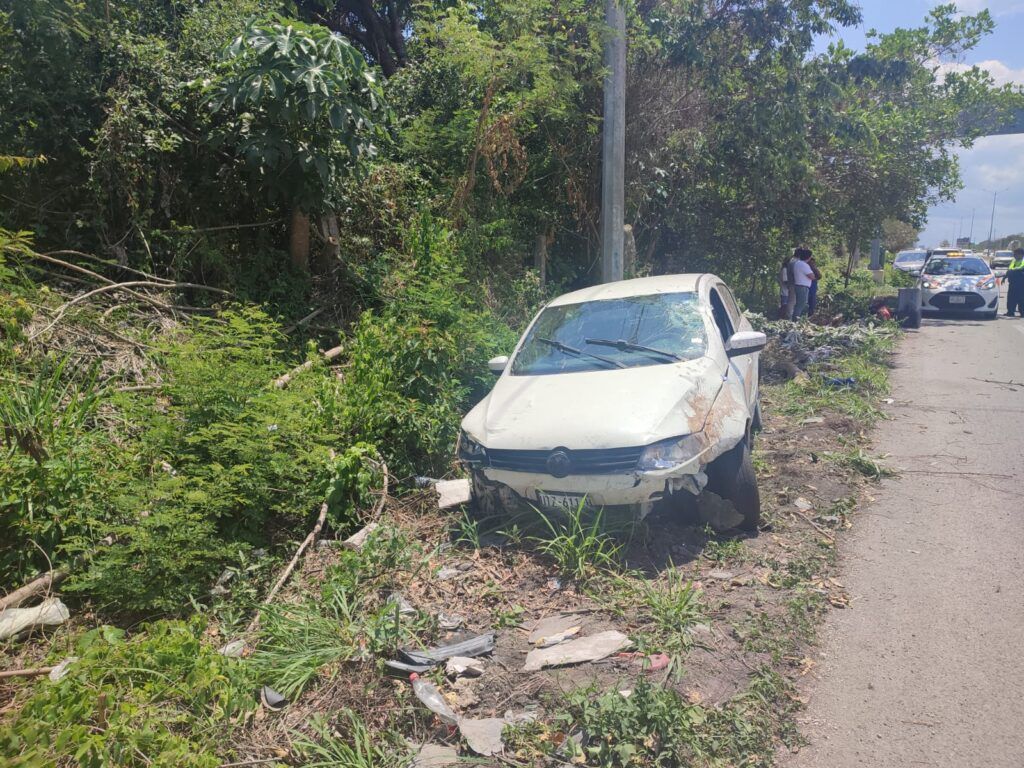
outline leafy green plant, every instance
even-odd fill
[[[576,509],[566,513],[564,521],[538,511],[539,518],[546,530],[543,536],[531,537],[540,551],[553,559],[559,570],[567,577],[581,581],[601,571],[614,569],[618,564],[623,545],[608,535],[602,525],[603,510],[590,511],[583,500]]]
[[[896,473],[867,452],[860,446],[851,446],[847,450],[838,452],[827,452],[824,457],[834,464],[844,469],[861,475],[872,480],[878,480],[896,475]]]
[[[69,667],[67,676],[58,683],[41,682],[21,707],[0,726],[0,750],[12,766],[67,764],[93,767],[170,765],[206,768],[217,767],[224,737],[255,708],[254,685],[245,662],[226,658],[202,642],[204,625],[200,620],[159,622],[148,625],[134,638],[108,625],[91,630],[74,641],[73,655],[80,657]]]

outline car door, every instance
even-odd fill
[[[713,313],[716,317],[716,323],[723,334],[723,344],[738,330],[749,330],[749,325],[742,315],[731,291],[724,283],[718,282],[711,289],[710,298]],[[742,387],[749,414],[753,414],[757,402],[758,386],[758,354],[747,354],[728,359],[727,377],[735,377]],[[718,317],[719,313],[722,317],[721,322]],[[716,310],[716,305],[721,308]]]

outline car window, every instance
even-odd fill
[[[956,258],[934,257],[925,265],[924,274],[933,276],[954,275],[975,276],[986,275],[990,273],[990,269],[987,263],[979,258]]]
[[[919,262],[924,260],[925,254],[914,252],[899,253],[894,262],[896,263]]]
[[[733,326],[723,302],[717,290],[713,288],[710,292],[710,301],[712,308],[712,313],[716,324],[722,336],[723,342],[729,339],[733,334]]]
[[[729,288],[723,284],[720,284],[717,289],[728,313],[733,328],[737,328],[741,320],[741,313],[737,302],[733,294]]]
[[[690,292],[628,297],[549,307],[543,311],[529,332],[511,366],[511,375],[539,375],[667,364],[704,357],[707,345],[706,329],[697,294]]]

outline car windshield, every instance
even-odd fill
[[[956,258],[934,257],[928,263],[924,270],[924,274],[936,276],[951,275],[977,276],[989,274],[990,270],[988,266],[981,258]]]
[[[541,375],[667,364],[704,357],[707,344],[706,330],[697,295],[691,292],[628,297],[549,307],[538,318],[512,363],[512,375]]]
[[[898,254],[895,260],[895,263],[906,263],[921,262],[924,260],[925,254],[920,252],[906,252]]]

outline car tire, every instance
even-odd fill
[[[748,439],[744,439],[732,449],[713,461],[708,468],[708,490],[731,502],[743,519],[738,527],[743,531],[756,532],[760,523],[760,501],[758,485],[752,462],[751,453]]]
[[[984,314],[984,320],[993,321],[998,318],[998,310]]]

